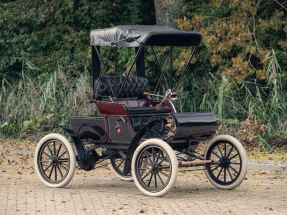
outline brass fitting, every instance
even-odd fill
[[[177,132],[177,128],[176,123],[173,117],[168,117],[167,119],[167,123],[165,127],[169,132],[168,131],[168,136],[175,136],[175,135]]]

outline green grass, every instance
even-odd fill
[[[283,72],[277,60],[277,56],[281,53],[271,50],[267,55],[265,60],[270,64],[266,73],[267,80],[261,81],[255,78],[248,77],[241,85],[233,86],[228,83],[226,78],[211,73],[207,73],[202,77],[190,75],[187,80],[179,89],[180,99],[176,104],[177,110],[187,112],[214,112],[223,122],[223,129],[220,133],[228,133],[232,135],[242,132],[247,135],[252,135],[256,137],[251,141],[258,145],[262,145],[262,150],[272,150],[277,146],[273,141],[281,136],[287,136],[287,81],[282,78]],[[71,71],[59,65],[57,70],[50,74],[44,73],[36,77],[29,76],[31,70],[38,70],[38,68],[28,62],[22,74],[22,78],[17,82],[4,77],[1,84],[0,99],[0,131],[3,137],[11,137],[12,134],[16,138],[25,133],[50,132],[55,124],[67,125],[69,116],[78,115],[98,115],[95,105],[88,102],[92,94],[90,75],[86,68],[84,72],[78,72],[77,77],[73,77]],[[245,126],[243,122],[248,119],[250,123],[250,128]]]
[[[89,104],[88,102],[92,92],[90,81],[90,77],[86,72],[79,74],[76,78],[72,78],[71,74],[63,68],[59,66],[57,71],[51,74],[43,74],[37,77],[29,77],[29,69],[34,69],[30,67],[22,74],[22,79],[17,83],[5,77],[2,81],[0,96],[0,132],[4,135],[10,136],[14,134],[19,135],[20,133],[41,132],[51,130],[54,124],[66,124],[69,116],[78,115],[93,115],[97,114],[96,108],[94,104]]]

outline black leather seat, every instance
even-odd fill
[[[140,98],[144,98],[147,97],[142,94],[145,92],[149,92],[149,84],[147,79],[140,77],[128,77],[126,82],[121,91],[118,97],[119,98],[128,98],[135,97]],[[115,91],[115,77],[113,76],[110,76],[106,77],[102,77],[96,80],[95,79],[95,84],[94,95],[96,99],[100,99],[106,97],[113,96],[108,80],[109,79],[111,83],[111,85],[114,91]],[[118,76],[117,79],[117,92],[119,92],[120,88],[126,77],[124,76]],[[96,83],[99,82],[98,84]]]
[[[171,109],[170,108],[165,106],[161,112],[157,111],[155,107],[130,107],[126,108],[127,113],[132,115],[135,114],[153,114],[166,113],[170,113],[171,111]]]

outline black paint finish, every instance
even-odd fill
[[[103,117],[70,117],[70,128],[83,138],[93,139],[97,141],[99,140],[99,136],[102,138],[100,139],[105,139],[107,134],[106,133],[105,122],[105,118]]]
[[[124,174],[126,175],[130,173],[131,169],[131,163],[133,155],[141,140],[141,139],[149,130],[150,129],[158,123],[162,122],[159,120],[153,120],[147,124],[137,132],[137,133],[132,140],[127,152],[126,156],[126,160],[124,170]]]
[[[93,169],[94,165],[98,159],[98,154],[94,151],[92,151],[86,152],[86,150],[78,134],[74,131],[68,128],[61,126],[57,126],[61,128],[73,139],[77,153],[77,162],[81,169],[87,171]]]
[[[215,133],[217,128],[217,120],[214,114],[212,113],[175,113],[173,115],[176,121],[177,127],[178,129],[175,137],[176,139],[181,138],[185,138],[189,139],[195,136],[196,137],[204,137],[206,134],[206,139],[210,136],[209,134]]]

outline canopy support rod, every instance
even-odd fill
[[[174,47],[170,46],[170,68],[171,76],[174,77],[173,68],[172,70],[173,64],[173,48]]]
[[[161,67],[161,65],[159,61],[156,53],[153,46],[151,46],[151,48],[156,59],[157,64],[158,64],[161,71],[161,73],[157,84],[155,90],[155,94],[157,89],[157,88],[161,80],[164,75],[164,71],[167,61],[167,59],[163,67]],[[168,57],[167,58],[168,60]],[[168,89],[168,86],[167,87]]]
[[[188,66],[189,66],[191,61],[195,54],[198,48],[198,46],[196,46],[193,51],[189,60],[185,68],[178,81],[174,89],[173,90],[174,93],[177,89],[179,85],[182,80],[184,75],[186,74]]]
[[[142,44],[138,50],[131,66],[127,75],[124,80],[124,81],[121,85],[120,89],[117,95],[117,97],[119,96],[122,90],[122,89],[126,82],[128,77],[129,77],[130,74],[134,65],[138,58],[142,50],[143,50],[144,44]]]
[[[115,95],[117,95],[117,46],[115,46],[114,49],[114,63],[115,65],[114,64],[115,68]]]
[[[99,78],[101,77],[102,72],[104,72],[106,76],[111,90],[114,98],[115,98],[115,94],[113,89],[109,78],[108,77],[106,70],[105,65],[102,60],[102,58],[101,58],[97,48],[95,47],[97,46],[94,46],[96,53],[99,59],[102,66],[102,70],[100,75]],[[97,87],[97,86],[99,82],[98,80],[96,87]],[[108,52],[108,54],[109,54],[111,47]],[[106,59],[107,61],[107,58]]]
[[[111,49],[111,47],[108,51],[108,52],[105,59],[104,65],[106,65],[107,60]],[[92,81],[93,83],[93,92],[96,88],[97,89],[98,84],[99,82],[96,83],[96,86],[94,86],[94,79],[95,81],[94,77]],[[99,75],[98,78],[98,79],[103,76],[102,75],[103,70],[101,70]],[[91,49],[95,52],[97,51],[95,49]],[[98,60],[102,58],[101,57],[99,58],[97,54]],[[93,93],[93,98],[95,98],[95,97]],[[93,55],[92,56],[93,58]]]
[[[100,62],[98,56],[97,56],[94,48],[92,47],[91,46],[91,51],[92,51],[91,55],[92,61],[92,86],[94,90],[95,88],[95,84],[94,80],[98,78],[99,77],[101,73],[101,69]],[[92,99],[96,98],[95,97],[93,93]],[[97,50],[100,52],[100,49]]]

